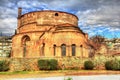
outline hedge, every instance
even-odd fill
[[[107,61],[105,62],[105,66],[106,70],[120,70],[120,61],[116,60],[109,60],[111,61]]]
[[[56,70],[58,65],[58,61],[54,59],[40,59],[42,60],[38,60],[38,66],[40,70]]]

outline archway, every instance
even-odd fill
[[[23,57],[26,57],[26,53],[27,49],[26,51],[27,42],[30,41],[30,37],[28,35],[24,35],[22,38],[21,43],[22,41],[21,45],[22,43],[23,51]]]

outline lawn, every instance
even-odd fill
[[[104,75],[103,74],[109,75],[114,74],[119,74],[120,76],[120,71],[113,71],[99,70],[59,70],[55,71],[23,71],[9,72],[0,72],[0,78],[31,78],[44,77],[48,77],[61,76],[76,75],[80,75],[78,76],[85,75],[102,75],[100,74]]]

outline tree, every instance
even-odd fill
[[[104,43],[105,39],[104,37],[100,35],[95,35],[97,36],[93,36],[89,39],[91,40],[89,41],[92,46],[93,46],[94,50],[96,50],[96,51],[100,49],[101,45]]]
[[[95,43],[99,43],[100,44],[104,42],[105,40],[105,38],[104,37],[100,35],[95,35],[97,36],[93,36],[89,39],[91,40]]]

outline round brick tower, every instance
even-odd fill
[[[26,58],[45,57],[54,57],[71,56],[88,57],[88,48],[87,44],[88,39],[87,34],[83,33],[78,26],[78,17],[72,14],[66,12],[56,11],[47,10],[41,11],[36,11],[27,13],[22,15],[22,13],[21,15],[22,10],[20,7],[18,10],[18,20],[17,33],[13,36],[12,41],[13,45],[12,46],[12,57],[17,57],[21,58],[26,57]]]

